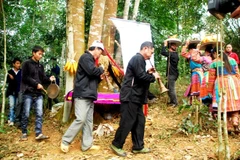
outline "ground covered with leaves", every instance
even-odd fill
[[[158,96],[158,101],[149,105],[148,113],[145,131],[145,146],[151,148],[152,152],[148,154],[136,154],[131,153],[132,142],[129,134],[123,149],[127,152],[127,157],[124,158],[116,156],[109,147],[113,138],[119,122],[119,115],[117,112],[113,113],[107,117],[96,111],[95,114],[95,130],[100,124],[108,124],[114,128],[114,132],[104,132],[103,136],[99,136],[95,135],[94,144],[100,146],[100,150],[93,150],[85,152],[81,152],[80,145],[81,134],[78,135],[70,147],[70,151],[66,154],[62,153],[60,150],[61,137],[70,124],[64,124],[55,117],[50,118],[49,111],[45,111],[43,127],[43,133],[50,136],[50,139],[39,142],[35,140],[34,127],[34,116],[31,116],[28,141],[18,141],[22,131],[14,127],[7,126],[4,128],[5,132],[0,134],[0,159],[24,159],[63,160],[68,159],[73,160],[77,159],[84,160],[110,160],[131,159],[136,160],[140,159],[149,160],[161,159],[170,160],[200,160],[217,159],[216,153],[218,144],[216,121],[209,116],[203,117],[203,125],[202,129],[193,125],[191,120],[187,118],[191,112],[188,110],[183,110],[183,112],[179,113],[179,108],[172,108],[167,106],[167,95]],[[229,134],[229,141],[232,159],[238,159],[240,152],[240,137],[236,134]],[[111,118],[112,119],[107,120],[102,117]],[[178,88],[179,91],[184,89]],[[112,106],[116,108],[120,106]],[[180,91],[179,94],[183,94]]]

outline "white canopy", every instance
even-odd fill
[[[140,51],[140,47],[143,42],[148,41],[152,42],[152,37],[151,33],[150,24],[146,23],[141,23],[134,21],[130,20],[126,20],[114,18],[110,18],[118,30],[120,35],[120,38],[122,53],[123,62],[124,72],[126,72],[126,69],[129,61],[136,53]],[[150,62],[146,61],[147,67],[146,65],[146,69],[150,68],[151,67]],[[150,60],[153,65],[154,65],[154,56],[152,56]]]

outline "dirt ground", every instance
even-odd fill
[[[100,146],[100,150],[95,150],[84,152],[80,151],[80,143],[81,135],[77,136],[72,144],[71,144],[69,153],[65,154],[61,152],[59,148],[62,136],[70,124],[63,124],[55,118],[50,118],[47,110],[45,113],[43,127],[43,133],[50,136],[50,139],[39,142],[35,140],[34,133],[34,119],[32,115],[29,127],[29,136],[28,141],[18,141],[21,134],[20,130],[14,127],[8,127],[7,124],[5,129],[6,133],[0,133],[0,158],[5,160],[12,159],[25,159],[60,160],[119,160],[124,159],[141,160],[156,160],[160,159],[169,160],[200,160],[217,159],[215,154],[217,150],[218,142],[217,133],[217,129],[213,127],[196,134],[189,134],[188,136],[178,131],[181,123],[186,114],[179,114],[177,108],[166,107],[166,95],[159,98],[157,102],[149,105],[146,128],[145,129],[145,146],[151,148],[152,152],[148,154],[136,154],[131,153],[131,148],[132,144],[130,135],[129,135],[123,148],[127,153],[127,157],[124,158],[116,156],[109,147],[113,138],[119,122],[119,115],[116,113],[112,113],[112,118],[108,120],[103,119],[97,111],[95,114],[96,129],[99,123],[108,124],[114,128],[114,131],[109,134],[105,134],[102,136],[95,136],[94,140],[94,144]],[[229,141],[232,159],[236,159],[240,154],[240,139],[238,135],[232,134],[234,135],[229,135]]]

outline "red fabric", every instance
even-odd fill
[[[145,116],[147,116],[148,112],[148,104],[144,104],[143,107],[143,111]]]
[[[228,54],[229,56],[230,57],[234,59],[235,59],[235,60],[237,63],[238,65],[240,62],[238,56],[235,52],[232,52]]]

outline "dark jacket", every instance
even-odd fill
[[[166,73],[166,77],[168,77],[168,72],[170,76],[175,76],[177,78],[179,74],[178,67],[179,56],[177,52],[169,52],[167,51],[167,47],[163,46],[162,48],[161,55],[162,55],[166,57],[167,57],[167,64]],[[170,58],[170,63],[169,61]]]
[[[8,74],[11,74],[14,78],[15,79],[11,79],[9,75],[7,77],[7,81],[8,85],[6,94],[7,98],[9,95],[17,96],[19,91],[20,91],[21,77],[21,68],[17,73],[17,74],[15,73],[13,69],[10,69],[8,72]]]
[[[95,60],[91,53],[87,51],[85,51],[85,52],[80,58],[78,64],[76,76],[74,86],[73,94],[73,98],[85,98],[95,100],[97,99],[97,92],[98,84],[100,81],[100,75],[103,74],[104,71],[102,67],[96,67],[95,62]]]
[[[155,77],[151,74],[148,74],[146,71],[146,63],[144,57],[139,53],[136,54],[136,55],[132,57],[128,64],[125,76],[124,77],[123,83],[122,86],[120,93],[120,101],[123,102],[129,102],[129,101],[137,103],[146,104],[147,102],[147,95],[150,83],[155,81]]]
[[[40,84],[48,84],[51,82],[50,80],[45,74],[43,65],[38,62],[33,61],[35,60],[29,59],[22,64],[22,75],[21,90],[24,94],[38,95],[42,95],[42,90],[38,89],[37,90],[37,85]]]

